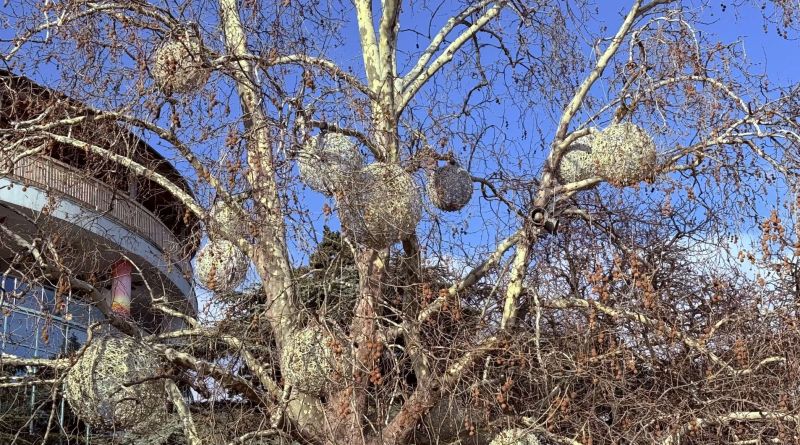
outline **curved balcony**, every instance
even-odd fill
[[[70,166],[51,158],[41,157],[28,157],[16,163],[13,170],[9,176],[23,183],[38,187],[50,193],[55,193],[76,202],[80,206],[94,211],[103,216],[111,219],[147,240],[168,258],[172,256],[181,271],[186,277],[192,272],[188,261],[177,260],[183,244],[171,230],[155,215],[142,205],[130,198],[122,192]]]

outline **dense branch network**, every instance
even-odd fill
[[[690,23],[702,17],[679,0],[632,0],[610,37],[584,31],[581,22],[591,9],[544,2],[479,1],[451,11],[418,51],[408,51],[405,17],[419,19],[401,0],[355,0],[351,14],[363,71],[340,65],[331,41],[352,39],[337,24],[318,26],[319,36],[306,34],[311,23],[330,23],[322,5],[225,0],[177,10],[156,4],[79,1],[53,5],[30,0],[17,21],[18,35],[2,47],[4,60],[19,67],[45,65],[34,49],[56,52],[48,42],[125,62],[67,63],[61,69],[67,87],[106,70],[110,80],[89,79],[91,107],[62,110],[66,96],[33,116],[3,118],[0,128],[2,174],[12,174],[17,164],[52,152],[53,144],[91,155],[160,186],[202,223],[207,245],[197,257],[198,278],[223,316],[213,322],[178,311],[161,295],[150,295],[153,311],[181,320],[186,328],[152,334],[113,314],[92,284],[72,276],[67,286],[98,304],[112,326],[152,347],[171,368],[145,378],[161,381],[188,444],[206,443],[198,409],[184,402],[177,384],[187,384],[207,400],[241,401],[261,422],[225,435],[225,444],[274,437],[317,443],[401,444],[450,442],[498,444],[513,435],[572,444],[645,440],[670,444],[723,431],[740,443],[758,436],[787,442],[788,428],[796,428],[796,395],[780,394],[791,374],[797,327],[790,319],[797,237],[779,215],[792,215],[798,204],[791,198],[762,225],[761,253],[743,253],[754,269],[774,272],[772,284],[758,286],[736,265],[707,266],[688,245],[742,228],[736,212],[759,216],[768,204],[763,199],[796,188],[798,91],[749,81],[744,58],[736,49],[703,41]],[[86,137],[82,127],[108,123],[158,140],[193,181],[193,192],[131,156]],[[1,222],[2,242],[27,252],[14,258],[11,270],[27,270],[31,283],[70,273],[57,254],[58,240],[25,239]],[[0,388],[51,384],[56,395],[61,377],[78,368],[87,343],[73,357],[50,360],[2,357],[0,368],[40,367],[53,370],[34,381],[0,382]],[[441,161],[470,188],[475,181],[496,198],[442,204],[416,190],[424,179],[428,195],[457,196],[431,187],[444,173]],[[538,93],[542,114],[531,118],[523,97],[536,89],[530,72],[571,64],[563,82]],[[326,200],[322,211],[310,208],[305,190],[296,180],[295,163],[303,180]],[[342,233],[325,232],[321,243],[307,239],[336,212]],[[588,59],[567,25],[596,39],[595,55]],[[498,232],[475,234],[481,245],[465,233],[478,217]],[[256,290],[238,291],[251,266]],[[218,256],[242,258],[235,265],[219,265]],[[470,89],[469,71],[480,72],[478,88]],[[736,196],[727,203],[712,196],[716,190]],[[213,27],[182,19],[212,17]],[[563,165],[583,161],[568,178]],[[96,37],[79,32],[85,25],[102,33]],[[540,134],[539,144],[528,142],[528,132]],[[456,153],[458,140],[474,148]],[[769,382],[782,389],[752,390]],[[746,408],[731,398],[741,390]],[[716,253],[733,249],[719,240]],[[194,75],[176,79],[173,70]],[[767,340],[781,332],[785,342]],[[756,322],[762,312],[771,323]]]

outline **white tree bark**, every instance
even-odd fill
[[[255,68],[247,58],[251,55],[247,47],[247,37],[239,15],[238,6],[236,0],[220,0],[221,23],[228,51],[235,56],[242,56],[234,65],[233,75],[243,110],[247,142],[247,156],[250,167],[249,182],[255,186],[254,193],[258,212],[265,222],[257,244],[253,249],[252,258],[258,269],[267,295],[271,303],[267,312],[280,345],[299,323],[293,300],[291,273],[286,246],[284,222],[275,175],[275,168],[269,134],[269,122],[262,107],[260,90],[256,82]]]

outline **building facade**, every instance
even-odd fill
[[[86,340],[89,327],[104,320],[102,308],[133,321],[148,333],[180,328],[180,322],[151,309],[154,297],[185,313],[194,314],[197,308],[190,261],[198,243],[197,222],[182,204],[158,184],[72,144],[14,135],[9,129],[18,122],[38,119],[45,122],[92,115],[92,109],[24,78],[0,71],[0,144],[0,214],[0,355],[16,357],[58,358],[78,349]],[[191,194],[189,186],[181,175],[166,159],[126,128],[116,123],[86,119],[75,125],[54,127],[59,131],[133,160],[166,178]],[[17,411],[23,398],[32,417],[53,409],[53,403],[43,403],[34,385],[15,392],[14,401],[0,399],[0,443],[6,443],[3,434],[17,434],[3,421]],[[40,371],[29,369],[0,377],[9,382]],[[56,417],[66,426],[68,414],[61,401]],[[23,428],[33,433],[35,421]],[[45,411],[36,407],[41,403],[49,408]]]

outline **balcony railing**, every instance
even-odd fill
[[[160,219],[139,203],[128,197],[124,192],[117,190],[106,184],[54,159],[45,157],[28,157],[16,163],[12,175],[26,183],[39,186],[51,193],[55,192],[76,201],[83,207],[89,207],[105,217],[109,217],[129,229],[147,239],[164,253],[166,258],[172,255],[177,256],[181,245],[175,235]],[[188,264],[184,261],[177,261],[181,271],[187,272]]]

